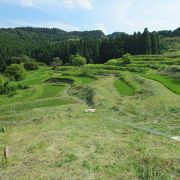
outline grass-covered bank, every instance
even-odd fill
[[[134,94],[134,89],[129,85],[122,80],[119,79],[115,81],[114,80],[114,84],[116,88],[119,92],[121,95],[126,96],[130,96]]]
[[[160,82],[161,83],[170,90],[174,92],[175,93],[180,95],[180,80],[178,78],[165,76],[164,75],[152,74],[146,74],[142,76],[144,76],[144,77],[152,79]]]

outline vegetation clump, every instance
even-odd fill
[[[122,59],[124,64],[130,64],[131,62],[131,55],[129,53],[125,53],[127,54],[124,54]]]
[[[6,131],[6,129],[4,125],[2,126],[0,126],[0,131],[1,133],[5,133]]]
[[[24,63],[24,68],[28,71],[36,70],[40,67],[38,67],[38,63],[34,60],[29,60],[29,61]]]
[[[77,55],[72,55],[71,58],[72,65],[75,66],[79,67],[85,65],[87,61],[88,60],[84,57],[80,55],[76,54]]]
[[[62,60],[58,57],[54,57],[56,58],[53,58],[51,65],[54,71],[58,66],[64,65],[63,64],[63,60]]]
[[[24,79],[26,74],[26,72],[23,65],[21,64],[11,64],[11,65],[7,67],[6,72],[7,76],[12,80],[19,81]]]
[[[81,99],[89,106],[93,107],[94,105],[94,100],[93,102],[94,95],[94,91],[91,87],[87,86],[74,86],[68,90],[68,94],[74,96],[75,96]]]
[[[169,66],[160,71],[160,75],[161,74],[172,76],[178,78],[180,78],[180,66],[174,65],[170,65],[172,66]]]
[[[17,84],[7,81],[4,81],[0,79],[0,94],[4,94],[11,93],[16,91],[18,87]]]

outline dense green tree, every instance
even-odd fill
[[[25,78],[25,73],[26,75],[24,67],[22,64],[11,64],[11,65],[7,67],[6,72],[7,76],[11,78],[13,80],[17,81],[21,80]]]
[[[136,48],[136,53],[134,54],[140,55],[138,54],[143,54],[144,53],[143,50],[143,37],[141,33],[139,32],[137,33],[136,42],[136,46],[135,50]]]
[[[166,37],[179,37],[180,35],[180,27],[174,30],[175,31],[167,30],[159,31],[158,33],[163,36]]]
[[[1,80],[1,77],[0,80],[0,94],[2,94],[11,93],[16,91],[18,87],[17,84],[10,82],[6,80]]]
[[[51,65],[55,71],[56,67],[63,65],[63,60],[62,60],[58,57],[54,57],[56,58],[53,58]]]
[[[146,54],[151,54],[152,53],[151,44],[151,39],[150,34],[147,28],[145,28],[142,36],[142,45],[143,53]]]
[[[81,66],[86,64],[87,60],[86,58],[77,54],[78,55],[75,55],[71,56],[72,60],[72,65],[75,66]]]
[[[161,42],[159,34],[157,34],[157,54],[160,54],[161,52]]]
[[[152,54],[158,54],[158,47],[157,36],[156,32],[152,32],[154,33],[151,33],[151,44],[152,48],[151,46],[152,52]]]
[[[26,54],[25,56],[24,54],[20,56],[20,62],[26,63],[30,61],[30,59]]]
[[[124,54],[122,59],[124,64],[130,64],[131,62],[131,54],[129,53],[125,53],[127,54]]]
[[[150,33],[147,28],[144,30],[143,34],[139,32],[132,35],[129,35],[125,33],[114,33],[110,35],[106,36],[100,31],[71,32],[67,32],[56,28],[51,29],[45,28],[36,28],[28,27],[26,28],[16,28],[0,29],[0,70],[1,72],[5,71],[6,67],[12,64],[18,64],[22,63],[29,62],[29,59],[35,59],[38,61],[51,65],[54,57],[61,57],[64,64],[69,64],[69,58],[71,54],[74,55],[78,54],[86,58],[88,63],[94,62],[95,63],[103,63],[112,58],[117,58],[121,57],[126,53],[131,53],[132,55],[141,54],[155,54],[161,52],[161,40],[157,32]],[[178,29],[172,33],[178,35],[180,29]]]
[[[36,70],[39,68],[38,65],[38,64],[35,60],[31,59],[32,60],[27,61],[24,63],[24,67],[27,71]]]
[[[0,72],[3,72],[6,68],[6,63],[4,59],[0,53]]]

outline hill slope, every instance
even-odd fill
[[[29,73],[25,80],[17,83],[28,85],[28,89],[22,90],[18,90],[13,96],[5,95],[0,95],[0,150],[5,146],[9,146],[11,152],[8,161],[7,165],[4,161],[0,162],[0,179],[69,179],[73,178],[80,179],[169,179],[173,176],[176,180],[179,175],[179,144],[170,138],[179,134],[179,128],[180,96],[171,91],[160,82],[144,77],[144,73],[137,73],[113,69],[119,66],[101,65],[87,65],[81,68],[71,67],[60,67],[54,71],[47,67],[40,68],[38,71],[33,71]],[[121,94],[121,84],[118,89],[114,84],[119,78],[134,89],[134,94],[129,95]],[[88,105],[91,101],[91,107],[96,109],[96,113],[85,113],[85,109],[89,108]],[[142,60],[142,57],[134,57],[134,62]],[[153,69],[150,73],[155,73]],[[145,63],[149,57],[146,57]],[[85,75],[81,74],[86,71]]]

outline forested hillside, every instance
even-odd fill
[[[89,31],[79,32],[75,31],[71,32],[67,32],[59,29],[39,28],[26,27],[24,28],[16,28],[0,29],[0,69],[1,71],[5,70],[7,66],[13,63],[18,63],[14,61],[14,57],[19,57],[23,55],[26,55],[38,61],[43,62],[47,64],[51,64],[53,57],[58,57],[63,60],[64,64],[69,63],[69,57],[72,55],[79,54],[87,58],[88,63],[103,63],[112,58],[118,58],[127,52],[131,53],[132,55],[145,54],[159,54],[161,49],[160,42],[160,38],[157,32],[150,33],[146,27],[143,33],[138,32],[131,35],[124,33],[114,33],[110,35],[106,36],[102,31]]]
[[[171,30],[167,30],[159,31],[158,33],[163,36],[168,37],[175,37],[180,36],[180,27],[172,31]]]

